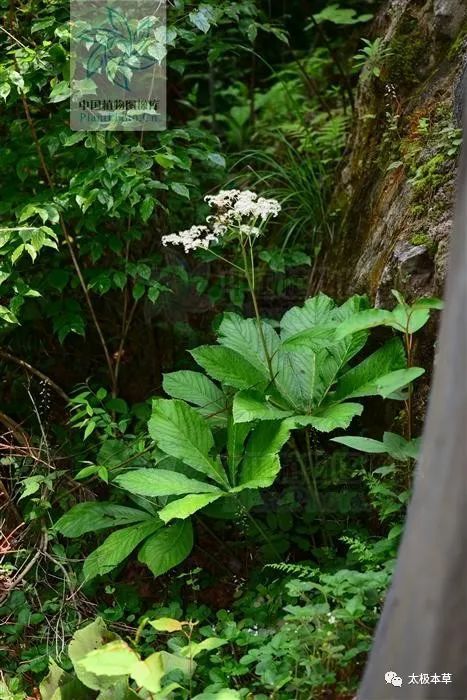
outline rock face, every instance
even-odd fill
[[[341,223],[327,261],[322,287],[334,296],[343,297],[352,292],[367,292],[378,305],[392,305],[390,289],[397,288],[410,300],[418,296],[442,294],[446,270],[447,243],[451,229],[456,167],[460,146],[460,122],[467,78],[467,0],[391,0],[383,6],[374,23],[374,37],[383,37],[383,49],[373,62],[381,75],[375,76],[370,68],[362,75],[357,98],[354,124],[334,202]]]

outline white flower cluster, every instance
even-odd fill
[[[258,221],[264,222],[270,217],[276,217],[281,210],[281,206],[277,200],[260,197],[255,192],[232,189],[220,191],[217,195],[207,196],[205,200],[215,213],[206,219],[208,225],[194,226],[187,230],[165,236],[161,239],[163,244],[182,245],[187,253],[198,248],[207,249],[211,243],[218,243],[220,238],[226,234],[229,230],[238,231],[241,236],[258,237],[261,232],[261,228],[255,225]]]
[[[221,215],[229,221],[239,223],[243,218],[267,220],[270,216],[276,217],[281,210],[281,206],[277,200],[260,197],[255,193],[248,190],[244,191],[232,189],[233,190],[222,190],[217,195],[211,196],[207,196],[205,199],[209,206],[218,210]]]
[[[207,249],[212,242],[218,243],[218,237],[206,226],[192,226],[191,228],[174,234],[167,235],[162,237],[162,244],[165,246],[170,245],[182,245],[186,253],[199,248]]]

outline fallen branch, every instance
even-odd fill
[[[67,403],[70,401],[70,397],[65,393],[61,387],[57,384],[48,376],[25,361],[0,348],[0,358],[10,361],[22,367],[27,371],[36,376],[46,383]]]

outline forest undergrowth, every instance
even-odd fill
[[[422,427],[414,407],[420,378],[432,368],[420,366],[419,339],[443,305],[437,298],[405,298],[397,289],[384,310],[363,294],[335,300],[321,290],[329,254],[343,235],[341,212],[334,195],[345,160],[348,135],[359,117],[354,109],[359,89],[387,92],[394,52],[371,25],[381,3],[366,0],[272,3],[260,0],[169,3],[167,31],[168,129],[160,132],[70,131],[69,6],[64,0],[0,0],[0,362],[2,373],[0,396],[0,699],[120,700],[165,698],[203,700],[349,700],[354,697],[390,580],[400,539]],[[449,151],[439,157],[455,158],[460,144],[458,131],[449,127]],[[369,155],[371,168],[393,167]]]

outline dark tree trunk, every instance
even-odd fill
[[[455,232],[452,240],[445,309],[442,320],[438,354],[420,462],[417,471],[414,491],[394,578],[375,637],[373,648],[358,696],[359,700],[429,699],[448,700],[466,700],[467,694],[467,350],[467,149],[464,145],[458,184],[458,202]],[[394,671],[402,680],[402,687],[385,682],[385,673]],[[432,682],[435,675],[451,674],[452,682]],[[420,674],[430,674],[430,683],[420,683]],[[412,674],[418,677],[419,683],[408,683]]]

